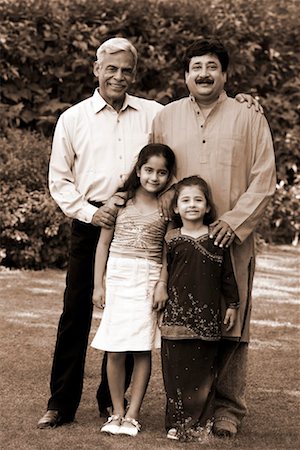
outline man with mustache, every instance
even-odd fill
[[[270,198],[275,191],[276,175],[272,139],[269,127],[265,117],[229,98],[224,90],[229,62],[228,52],[219,40],[211,38],[196,41],[187,49],[184,60],[185,79],[190,95],[166,106],[154,119],[152,137],[153,141],[171,146],[176,156],[178,179],[196,174],[204,178],[211,188],[213,199],[217,209],[218,219],[213,225],[210,232],[215,244],[221,247],[231,247],[231,253],[239,290],[240,302],[239,319],[233,330],[229,332],[224,331],[219,360],[219,378],[216,391],[214,433],[220,437],[233,437],[237,432],[238,427],[247,410],[245,400],[247,358],[251,304],[251,294],[255,260],[255,249],[254,230],[260,219]],[[166,429],[173,428],[172,419],[167,415]],[[173,194],[171,189],[165,196],[166,204]]]

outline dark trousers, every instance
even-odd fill
[[[73,420],[80,401],[83,385],[84,368],[89,335],[91,324],[93,307],[92,298],[94,274],[94,262],[95,252],[101,229],[74,219],[72,225],[70,255],[64,295],[63,311],[59,321],[56,344],[54,353],[50,384],[51,396],[48,402],[48,409],[59,410],[65,420]],[[102,401],[106,404],[110,396],[106,376],[99,388],[97,398],[99,405],[103,410]],[[102,375],[106,372],[105,358],[102,367]]]
[[[219,375],[216,390],[216,398],[215,421],[227,421],[232,423],[238,427],[244,417],[247,413],[247,408],[245,396],[246,392],[248,352],[248,343],[244,342],[237,342],[224,339],[220,343],[218,361],[218,369]]]

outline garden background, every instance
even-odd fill
[[[300,197],[299,158],[300,134],[300,35],[299,30],[300,0],[0,0],[0,69],[1,84],[0,117],[0,354],[1,363],[0,447],[4,449],[61,450],[126,450],[133,445],[136,450],[174,450],[199,449],[199,443],[179,444],[166,440],[164,426],[164,395],[161,376],[159,350],[153,352],[153,373],[142,411],[142,431],[135,441],[100,435],[95,395],[98,384],[102,353],[88,347],[83,396],[74,424],[52,430],[38,430],[36,425],[46,406],[53,350],[65,282],[65,269],[67,258],[70,220],[64,217],[49,195],[47,184],[47,174],[53,128],[60,113],[70,105],[90,96],[97,84],[92,72],[96,48],[107,38],[118,35],[130,38],[139,51],[138,77],[132,91],[137,95],[155,99],[165,104],[186,94],[181,60],[184,50],[194,39],[207,34],[216,34],[226,43],[232,58],[227,89],[232,96],[239,92],[247,92],[259,98],[273,132],[277,169],[277,190],[259,226],[259,249],[253,294],[252,337],[250,345],[247,396],[249,412],[236,439],[225,442],[216,438],[200,448],[215,450],[298,450],[300,446],[299,421],[299,327],[299,201]],[[95,311],[90,340],[99,325],[100,313]]]
[[[0,28],[1,101],[0,106],[0,207],[1,211],[0,232],[0,264],[8,267],[38,269],[49,267],[64,268],[66,263],[69,223],[49,196],[47,185],[47,171],[53,128],[60,113],[69,106],[91,95],[97,83],[92,71],[96,48],[107,38],[118,35],[131,39],[139,52],[138,75],[133,91],[136,95],[155,99],[165,104],[186,94],[181,59],[185,48],[195,39],[208,34],[215,34],[223,40],[232,56],[227,91],[232,96],[239,92],[247,92],[259,98],[273,133],[277,167],[277,190],[258,229],[260,236],[267,242],[282,244],[298,244],[300,183],[297,169],[299,165],[300,107],[300,37],[299,30],[300,2],[296,0],[91,0],[0,0],[0,14],[2,18]]]

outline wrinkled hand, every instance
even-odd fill
[[[126,202],[128,197],[128,193],[126,192],[116,192],[106,203],[106,205],[110,208],[114,210],[115,208],[116,207],[120,207],[124,206]]]
[[[106,204],[97,209],[97,210],[93,216],[91,221],[92,225],[97,226],[103,227],[108,229],[114,226],[117,212],[117,206],[113,209],[111,208]]]
[[[230,331],[233,327],[236,321],[237,315],[237,310],[233,308],[228,308],[226,311],[225,317],[224,320],[224,325],[229,325],[226,327],[226,331]]]
[[[264,114],[264,112],[263,108],[260,104],[257,98],[253,97],[250,94],[240,93],[236,95],[235,99],[241,103],[246,102],[247,102],[247,107],[250,108],[253,106],[254,107],[256,112],[261,112],[259,113]]]
[[[235,238],[235,234],[228,224],[222,220],[218,220],[209,225],[209,237],[214,240],[214,245],[221,247],[228,247],[231,245]]]
[[[92,300],[94,305],[99,308],[102,309],[104,308],[105,304],[105,291],[103,287],[97,287],[95,286],[94,288]]]
[[[166,283],[158,282],[157,283],[154,290],[153,299],[153,304],[152,306],[153,310],[158,311],[163,310],[168,299],[167,287]]]
[[[163,216],[166,221],[171,221],[174,214],[174,212],[172,208],[172,203],[174,196],[175,192],[171,187],[169,190],[159,196],[158,203],[158,204],[160,215],[162,218]]]

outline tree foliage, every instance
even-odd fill
[[[132,91],[137,95],[155,99],[165,104],[186,94],[182,64],[182,57],[187,45],[203,35],[214,34],[221,38],[228,48],[231,58],[227,90],[230,96],[243,91],[259,97],[273,133],[277,166],[278,189],[259,230],[267,239],[277,242],[290,242],[298,236],[297,221],[299,194],[299,166],[300,106],[300,41],[299,26],[300,4],[297,0],[62,0],[0,0],[0,57],[2,96],[0,102],[0,123],[6,155],[0,156],[5,161],[6,183],[1,180],[1,188],[6,200],[1,200],[5,213],[5,225],[1,224],[1,238],[5,233],[5,248],[14,248],[15,256],[4,257],[12,266],[19,257],[17,249],[24,250],[27,237],[34,232],[29,217],[44,208],[45,215],[55,223],[50,234],[57,230],[65,220],[50,199],[45,184],[48,153],[39,154],[39,168],[33,164],[33,149],[38,149],[39,145],[49,145],[49,140],[33,134],[33,144],[27,130],[35,130],[50,137],[59,114],[69,106],[90,95],[97,84],[92,71],[96,48],[107,38],[118,35],[128,37],[138,49],[139,57],[137,79]],[[36,266],[45,264],[45,260],[37,256],[39,244],[45,249],[46,232],[37,245],[32,245],[27,261],[36,261]],[[10,140],[22,148],[23,153],[15,154],[16,148],[11,148],[11,156],[8,150]],[[17,173],[27,181],[19,185],[13,177],[13,165]],[[36,222],[36,239],[39,232],[38,227],[48,230],[46,221]],[[14,217],[15,208],[20,209],[17,223]],[[19,128],[23,133],[11,133],[10,128]],[[28,147],[24,148],[22,134]],[[28,215],[24,218],[24,204]],[[39,200],[43,206],[39,208]]]

